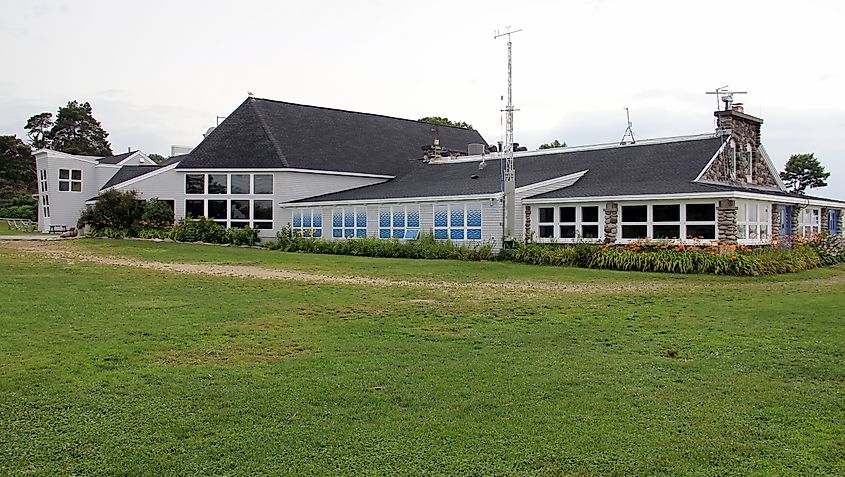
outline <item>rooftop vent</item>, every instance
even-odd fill
[[[484,154],[485,149],[485,145],[480,143],[470,143],[467,150],[469,155],[471,156]]]

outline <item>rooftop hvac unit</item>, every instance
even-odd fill
[[[484,144],[476,143],[471,143],[469,144],[468,145],[468,155],[472,156],[477,155],[481,155],[483,154],[485,149],[485,145]]]

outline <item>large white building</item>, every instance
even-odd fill
[[[141,199],[157,198],[173,204],[175,218],[206,216],[228,227],[253,226],[268,238],[287,224],[300,233],[330,241],[363,236],[408,239],[429,231],[438,239],[470,243],[491,243],[499,249],[505,236],[520,241],[571,243],[582,241],[621,243],[638,239],[714,240],[755,245],[769,243],[775,238],[817,232],[842,233],[843,201],[798,195],[787,192],[762,144],[761,121],[737,108],[716,112],[717,131],[699,135],[615,144],[516,152],[516,230],[505,230],[501,156],[474,130],[440,126],[385,116],[248,98],[193,150],[156,166],[140,151],[104,158],[75,156],[48,150],[36,151],[40,199],[39,230],[48,231],[51,224],[75,225],[82,209],[106,189],[137,190]]]

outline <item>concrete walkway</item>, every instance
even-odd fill
[[[0,235],[0,241],[42,241],[61,240],[61,237],[57,235],[53,235],[41,234],[36,235]]]

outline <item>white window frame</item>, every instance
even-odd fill
[[[436,240],[447,240],[477,242],[483,240],[484,229],[483,231],[484,209],[482,202],[471,202],[465,203],[439,203],[434,205],[432,216],[433,231]],[[477,209],[480,213],[480,224],[469,226],[469,209]],[[446,208],[447,218],[447,225],[437,225],[437,217],[438,209]],[[463,225],[453,224],[453,211],[463,210]],[[478,230],[478,238],[467,238],[470,231],[474,233]],[[453,238],[453,232],[461,231],[462,238]],[[437,237],[445,231],[446,237]]]
[[[404,205],[385,205],[379,206],[378,213],[378,237],[383,239],[390,238],[396,238],[405,241],[408,231],[412,231],[410,239],[419,237],[420,229],[420,208],[419,204],[406,204]],[[417,225],[413,226],[409,225],[409,212],[416,212],[417,218]],[[388,225],[382,224],[382,215],[385,211],[389,214]],[[402,225],[398,225],[395,220],[397,213],[401,213],[403,218]]]
[[[331,218],[331,239],[336,240],[358,238],[363,238],[367,236],[367,206],[348,206],[346,207],[336,207],[332,209]],[[341,225],[337,226],[334,221],[337,212],[340,212]],[[352,221],[352,226],[347,225],[347,218],[351,213]],[[363,225],[359,223],[359,214],[363,214]]]
[[[41,198],[42,218],[49,218],[50,216],[50,211],[49,196],[45,194],[41,194]]]
[[[813,233],[820,233],[821,229],[821,212],[820,208],[808,207],[801,210],[799,214],[799,221],[798,228],[802,236],[806,238],[811,238]]]
[[[48,192],[48,177],[47,170],[43,169],[39,171],[39,176],[40,182],[41,192],[44,193]]]
[[[57,190],[60,192],[66,192],[81,193],[83,189],[83,171],[80,169],[69,169],[60,168],[58,171],[58,185]],[[68,171],[68,179],[61,179],[62,171]],[[79,179],[73,179],[73,173],[78,171],[79,175]],[[66,183],[68,188],[67,190],[61,190],[61,184]],[[79,190],[73,190],[74,185],[78,184]]]
[[[770,203],[755,201],[737,201],[737,242],[741,244],[754,245],[770,243],[771,239],[772,227],[771,220],[772,216]]]
[[[190,196],[208,195],[213,197],[230,196],[242,197],[245,196],[268,196],[273,195],[275,188],[275,181],[273,173],[255,173],[241,172],[215,173],[185,173],[184,186],[185,195]],[[231,181],[233,175],[245,176],[249,176],[249,192],[245,193],[233,193]],[[226,193],[209,193],[209,175],[220,176],[226,175],[225,186],[226,184]],[[192,193],[187,192],[187,176],[203,176],[203,188],[202,192]],[[259,193],[255,192],[255,180],[256,176],[269,176],[271,179],[271,191]]]
[[[294,236],[305,237],[322,238],[323,234],[323,221],[321,208],[301,208],[292,210],[291,223],[291,229]],[[320,222],[316,226],[316,221]]]
[[[581,203],[577,204],[567,203],[562,203],[558,204],[543,204],[532,209],[532,223],[538,224],[534,227],[535,237],[535,241],[539,243],[566,243],[589,242],[594,243],[601,242],[604,238],[604,209],[603,204],[597,203]],[[597,207],[598,211],[597,222],[585,222],[583,218],[583,209],[586,207]],[[575,207],[575,222],[563,222],[561,219],[560,209],[566,207]],[[553,222],[540,222],[540,209],[545,209],[548,208],[553,208]],[[597,226],[598,230],[597,238],[583,238],[583,226]],[[560,226],[574,226],[577,234],[574,238],[566,237],[562,237],[560,231]],[[553,237],[540,237],[540,226],[553,226]]]
[[[275,213],[271,199],[263,198],[256,199],[244,197],[236,197],[232,198],[221,195],[212,194],[210,197],[197,197],[197,194],[190,194],[185,199],[185,212],[184,216],[187,217],[187,202],[192,201],[203,202],[203,212],[202,216],[211,220],[227,228],[231,228],[232,222],[247,222],[249,227],[254,228],[257,223],[265,224],[270,222],[271,226],[270,229],[260,229],[263,230],[272,230],[275,217]],[[248,201],[250,210],[248,219],[233,219],[231,209],[233,201]],[[226,219],[209,218],[209,201],[220,201],[226,203]],[[255,219],[255,201],[271,202],[272,219]]]
[[[713,242],[719,239],[717,206],[715,202],[689,200],[687,201],[647,202],[634,202],[620,203],[617,224],[617,243],[627,243],[644,240],[670,241],[684,243],[699,242],[706,243]],[[657,222],[653,221],[653,205],[679,205],[680,221]],[[704,205],[713,205],[715,218],[711,221],[695,221],[687,220],[687,205]],[[623,222],[623,208],[628,206],[646,206],[647,217],[645,222]],[[653,225],[675,225],[679,225],[680,236],[677,240],[667,239],[654,239]],[[696,225],[714,226],[714,239],[705,239],[687,238],[687,227]],[[622,238],[622,225],[646,226],[647,238]]]

